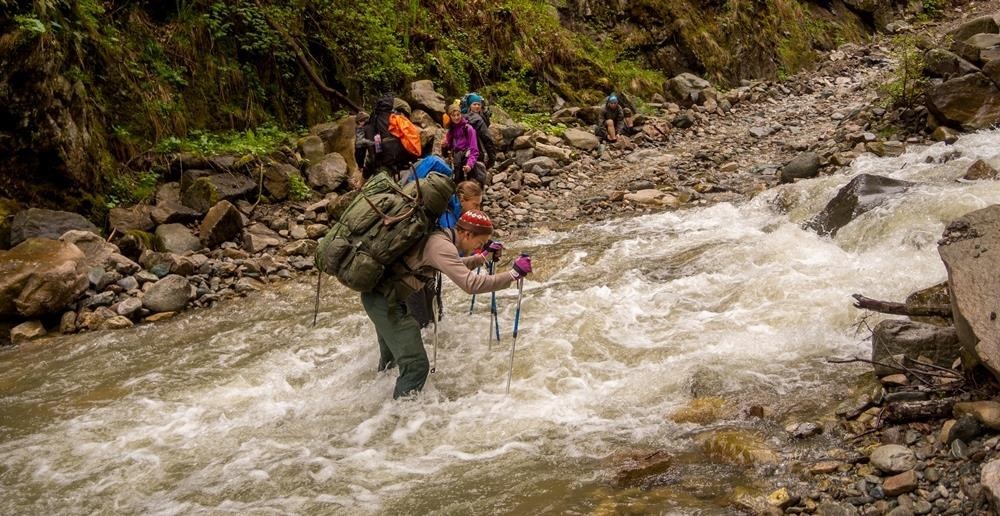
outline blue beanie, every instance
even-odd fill
[[[618,99],[616,95],[613,94],[608,97],[608,103],[617,103],[618,101]]]
[[[477,93],[472,93],[468,94],[467,99],[469,105],[476,103],[478,103],[482,104],[483,102],[483,97],[481,96]]]

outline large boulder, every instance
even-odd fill
[[[1000,459],[993,459],[982,467],[981,472],[980,482],[994,510],[1000,512]]]
[[[977,34],[961,42],[955,42],[952,46],[952,51],[966,60],[976,65],[981,65],[985,62],[999,57],[996,49],[1000,46],[1000,34]]]
[[[74,230],[81,230],[99,234],[99,229],[84,217],[75,213],[34,208],[29,208],[14,215],[10,230],[10,245],[15,246],[31,238],[40,238],[57,239],[67,231]]]
[[[999,32],[998,24],[992,15],[988,15],[971,20],[948,32],[947,37],[953,41],[964,41],[977,34],[995,34]]]
[[[200,213],[204,213],[216,203],[222,200],[234,200],[246,197],[257,189],[255,181],[244,175],[228,173],[217,174],[205,173],[207,171],[188,171],[182,176],[181,189],[181,203],[186,206]]]
[[[32,317],[44,314],[60,312],[86,290],[88,284],[86,258],[83,252],[73,244],[46,238],[30,238],[8,251],[0,251],[0,317]]]
[[[713,88],[707,80],[690,73],[683,73],[668,80],[665,84],[665,97],[683,106],[688,107],[695,104],[701,104],[705,99],[702,93]]]
[[[130,230],[151,231],[154,227],[154,223],[151,217],[151,206],[139,204],[128,208],[114,208],[109,211],[108,218],[110,228],[120,233],[124,233]]]
[[[892,364],[896,355],[903,355],[912,361],[922,356],[933,360],[935,364],[944,367],[950,367],[956,358],[961,355],[961,346],[955,329],[949,326],[945,327],[907,320],[890,319],[881,321],[875,328],[872,337],[872,362]],[[875,374],[880,377],[898,372],[898,370],[875,364]]]
[[[976,66],[954,53],[945,49],[935,48],[926,52],[924,56],[924,72],[931,77],[937,77],[949,79],[978,71]]]
[[[817,176],[820,168],[820,158],[815,152],[807,151],[799,154],[782,167],[780,171],[780,180],[784,183],[789,183],[796,179],[811,178]]]
[[[153,312],[174,312],[183,309],[189,301],[195,297],[197,289],[185,278],[175,274],[171,274],[154,283],[143,296],[143,306]]]
[[[302,157],[312,163],[321,160],[326,153],[325,145],[322,139],[315,135],[308,135],[298,140],[297,144],[297,148]]]
[[[574,128],[568,128],[564,133],[563,138],[567,143],[575,148],[587,151],[595,150],[599,145],[599,139],[592,132]]]
[[[995,84],[1000,89],[1000,59],[994,59],[984,65],[981,72]]]
[[[201,241],[204,246],[211,248],[236,238],[241,233],[243,226],[243,217],[236,207],[227,201],[221,201],[210,209],[203,220],[199,229]]]
[[[275,247],[283,245],[286,241],[280,235],[261,223],[255,223],[244,230],[242,238],[243,242],[243,248],[247,251],[255,254],[263,251],[268,247]]]
[[[265,167],[263,185],[266,192],[270,195],[273,200],[279,201],[287,199],[290,193],[292,177],[300,175],[298,169],[291,165],[284,163],[271,163]]]
[[[973,73],[946,81],[930,90],[927,95],[927,107],[940,122],[972,131],[990,127],[1000,122],[1000,89],[984,73]]]
[[[410,84],[406,91],[405,97],[414,108],[423,110],[432,116],[436,120],[441,120],[446,110],[447,106],[445,97],[436,91],[431,80],[418,80]]]
[[[160,202],[150,210],[150,216],[155,224],[183,223],[192,222],[198,219],[203,212],[200,212],[182,204],[178,201],[168,200]]]
[[[329,192],[334,190],[341,186],[348,177],[348,170],[346,161],[339,153],[331,153],[314,162],[307,168],[306,173],[308,184],[317,190],[323,193]]]
[[[111,258],[120,254],[120,249],[115,245],[106,241],[101,237],[89,231],[71,230],[62,235],[59,240],[74,245],[84,253],[85,257],[85,264],[88,269],[96,268],[114,269],[115,259]]]
[[[164,224],[157,227],[155,233],[162,243],[163,249],[171,253],[179,254],[183,254],[188,251],[195,252],[199,250],[203,247],[199,238],[194,235],[192,231],[182,224]]]
[[[346,115],[336,121],[313,126],[310,130],[311,134],[317,135],[323,140],[326,154],[333,152],[340,154],[347,164],[349,177],[354,177],[360,174],[355,158],[356,121],[354,116]]]
[[[976,358],[1000,378],[1000,277],[997,273],[1000,269],[1000,205],[992,205],[959,218],[948,225],[939,244],[939,252],[947,270],[952,309],[956,330],[964,351],[963,357]]]
[[[882,204],[889,199],[907,190],[914,183],[868,174],[861,174],[852,179],[826,206],[823,210],[807,223],[806,227],[816,230],[821,235],[835,235],[837,231],[862,214]]]

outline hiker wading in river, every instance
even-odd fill
[[[361,293],[362,304],[376,328],[380,353],[378,370],[382,371],[397,365],[400,373],[392,396],[397,398],[418,392],[423,388],[430,369],[429,361],[423,345],[419,323],[407,310],[404,300],[413,292],[421,288],[434,277],[435,271],[440,271],[469,295],[505,289],[532,271],[530,257],[521,256],[516,259],[510,271],[492,275],[477,275],[471,270],[483,265],[491,255],[498,260],[503,245],[489,241],[494,226],[484,211],[471,210],[464,213],[458,221],[455,230],[437,230],[402,257],[400,267],[395,267],[390,280],[384,282],[372,291]]]

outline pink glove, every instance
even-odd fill
[[[514,262],[512,267],[511,274],[514,280],[519,280],[526,276],[532,272],[532,266],[530,256],[526,254],[521,254]]]
[[[484,246],[481,253],[485,258],[487,254],[492,253],[492,259],[489,261],[497,261],[501,259],[502,255],[502,251],[504,248],[502,242],[497,241],[489,240]]]

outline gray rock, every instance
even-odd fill
[[[115,296],[115,292],[108,291],[88,297],[81,302],[81,306],[85,308],[95,308],[101,306],[109,306],[114,302]]]
[[[889,199],[906,191],[914,183],[868,174],[860,174],[843,187],[818,215],[806,223],[806,227],[816,230],[820,235],[835,235],[837,231],[862,214],[880,205]]]
[[[116,245],[106,242],[103,238],[96,234],[88,231],[72,230],[62,235],[59,240],[74,245],[84,253],[85,257],[85,263],[88,268],[92,268],[97,267],[105,269],[113,268],[119,257],[119,249]]]
[[[963,351],[963,366],[972,367],[978,360],[995,374],[1000,377],[1000,323],[997,316],[1000,310],[1000,277],[996,273],[1000,268],[1000,205],[994,205],[965,215],[949,224],[939,244],[939,252],[947,270],[955,326]]]
[[[891,444],[880,446],[873,451],[870,456],[871,464],[882,472],[891,473],[898,473],[913,469],[916,465],[916,458],[914,452],[905,446]]]
[[[159,204],[169,202],[179,203],[181,199],[181,187],[179,182],[168,182],[159,186],[156,192],[155,197],[156,204]]]
[[[770,129],[766,127],[752,127],[749,129],[749,133],[756,138],[763,138],[770,135]]]
[[[10,331],[11,344],[16,345],[22,344],[46,335],[47,333],[42,323],[38,321],[29,321],[17,325]]]
[[[265,192],[274,200],[284,200],[288,198],[290,192],[292,177],[300,175],[298,169],[291,165],[284,163],[272,163],[265,167],[263,184]]]
[[[971,20],[948,32],[947,35],[952,41],[964,41],[977,34],[995,34],[999,32],[998,25],[992,14]]]
[[[173,223],[188,223],[197,220],[203,212],[196,210],[184,205],[179,201],[168,200],[160,202],[150,210],[150,215],[154,223],[158,225]]]
[[[130,328],[134,326],[132,322],[126,317],[120,315],[116,315],[103,321],[98,329],[105,330],[113,330]]]
[[[447,106],[445,97],[439,93],[435,91],[433,82],[430,80],[419,80],[411,83],[408,88],[405,96],[407,101],[415,108],[423,110],[432,115],[435,119],[440,120],[445,112]]]
[[[702,96],[702,92],[711,88],[711,84],[702,78],[690,73],[683,73],[668,80],[665,84],[664,89],[664,95],[667,100],[673,101],[683,106],[688,107],[698,102]]]
[[[212,248],[227,241],[235,239],[241,232],[243,228],[243,217],[236,207],[227,201],[221,201],[211,208],[203,220],[199,229],[201,241],[205,247]]]
[[[99,267],[96,267],[89,270],[87,275],[90,283],[97,292],[104,290],[107,286],[117,282],[123,277],[115,270],[107,271]]]
[[[1000,46],[1000,34],[976,34],[965,40],[960,42],[955,42],[951,48],[954,52],[973,64],[981,65],[985,62],[1000,56],[994,49]]]
[[[567,143],[575,148],[586,151],[590,151],[596,149],[600,143],[598,137],[591,132],[575,128],[568,128],[564,133],[563,138]]]
[[[348,177],[348,170],[346,161],[339,153],[330,153],[313,163],[307,168],[306,173],[308,184],[322,193],[333,191],[340,187]]]
[[[199,238],[195,236],[192,231],[182,224],[164,224],[157,227],[155,234],[161,241],[163,245],[163,249],[171,253],[178,254],[183,254],[186,252],[195,252],[199,250],[203,247]]]
[[[832,501],[826,501],[818,505],[816,511],[816,516],[857,516],[859,513],[856,507],[849,504]]]
[[[1000,459],[996,459],[990,461],[982,467],[980,478],[980,483],[995,509],[1000,508]]]
[[[128,276],[118,280],[117,285],[122,288],[126,292],[131,291],[139,288],[139,283],[137,279],[133,276]]]
[[[303,239],[302,240],[298,240],[287,245],[281,250],[281,254],[293,256],[312,256],[315,252],[318,244],[315,240]]]
[[[780,177],[781,182],[785,183],[789,183],[796,179],[811,178],[817,176],[820,166],[820,158],[815,152],[807,151],[799,154],[781,168]]]
[[[76,320],[77,315],[75,311],[68,311],[63,313],[60,319],[59,330],[60,333],[67,334],[73,333],[77,331]]]
[[[315,135],[309,135],[298,140],[297,147],[300,153],[304,158],[312,163],[316,162],[323,158],[326,153],[324,143],[322,139]]]
[[[199,177],[192,181],[190,185],[185,188],[182,188],[181,201],[183,205],[200,214],[204,213],[220,200],[219,194],[213,182],[207,177]]]
[[[949,79],[978,71],[976,66],[950,51],[944,49],[936,48],[928,51],[925,55],[925,62],[924,71],[928,76]]]
[[[520,166],[525,170],[531,170],[536,167],[540,167],[546,170],[552,170],[558,168],[559,165],[553,158],[545,156],[537,156],[526,161]]]
[[[966,180],[990,180],[998,178],[998,171],[983,160],[979,159],[970,166],[963,177]]]
[[[244,230],[243,237],[243,246],[246,251],[254,254],[262,252],[268,247],[279,246],[286,242],[280,235],[263,224],[255,223]]]
[[[152,285],[143,297],[143,306],[153,312],[171,312],[178,311],[184,308],[189,300],[193,299],[195,295],[195,289],[186,278],[178,275],[168,275]]]
[[[904,143],[895,141],[873,141],[865,144],[865,149],[879,157],[896,157],[901,155],[905,152],[906,148]]]
[[[937,365],[943,367],[950,367],[954,360],[960,356],[961,347],[957,333],[953,327],[945,327],[901,319],[888,319],[880,322],[875,328],[872,335],[872,360],[876,362],[893,363],[896,355],[904,355],[913,361],[922,356],[929,358]],[[882,376],[899,372],[894,369],[875,365],[875,375]]]
[[[143,304],[141,299],[133,297],[128,297],[117,304],[115,308],[116,314],[127,317],[131,317],[137,313],[142,308]]]
[[[41,238],[58,239],[66,232],[72,230],[79,230],[99,234],[99,229],[81,215],[75,213],[35,208],[31,208],[15,213],[10,228],[10,246],[15,246],[30,238]]]
[[[152,209],[147,205],[136,205],[128,208],[114,208],[109,211],[108,218],[110,227],[118,232],[123,233],[131,230],[150,231],[154,226],[150,213]]]
[[[9,251],[0,251],[0,317],[33,317],[49,313],[59,313],[85,291],[88,285],[86,257],[74,244],[45,238],[33,238],[21,243]]]
[[[354,156],[355,151],[356,123],[354,115],[346,115],[335,121],[317,125],[310,129],[311,133],[321,138],[324,143],[325,153],[337,152],[344,158],[348,168],[348,176],[353,177],[359,173]]]
[[[534,148],[536,156],[545,156],[566,163],[570,162],[572,157],[572,151],[554,145],[550,145],[541,143],[537,143]]]
[[[966,130],[970,131],[988,128],[1000,122],[1000,89],[983,73],[973,73],[949,80],[929,90],[927,94],[927,107],[940,122],[950,125],[959,126]]]

